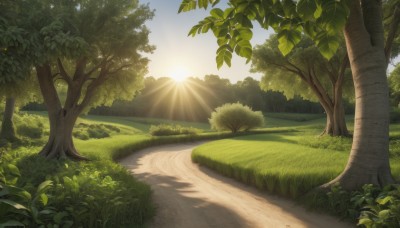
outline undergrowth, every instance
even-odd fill
[[[119,227],[129,225],[142,226],[154,213],[150,198],[151,194],[149,186],[135,180],[125,168],[106,159],[78,163],[70,161],[49,161],[35,154],[38,148],[21,148],[1,157],[2,165],[11,168],[0,170],[0,176],[12,176],[0,181],[3,194],[0,197],[0,211],[1,217],[0,224],[21,222],[24,226],[33,227],[41,225],[54,225],[65,227]],[[46,192],[38,192],[38,187],[46,184]]]

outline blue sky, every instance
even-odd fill
[[[160,77],[165,76],[171,76],[179,71],[187,76],[191,76],[202,77],[207,74],[216,74],[224,78],[228,78],[232,83],[250,76],[258,79],[262,78],[260,74],[249,73],[250,63],[246,65],[245,60],[239,57],[234,57],[232,61],[232,67],[223,66],[220,70],[217,69],[215,61],[215,53],[217,49],[216,39],[213,37],[212,33],[199,35],[194,37],[188,37],[187,35],[191,27],[206,16],[208,16],[207,12],[203,10],[198,10],[179,14],[177,13],[181,0],[141,0],[142,3],[149,3],[151,9],[155,9],[155,16],[152,21],[146,23],[151,32],[150,37],[150,43],[156,46],[154,53],[147,56],[150,60],[148,76]],[[260,28],[255,27],[252,45],[261,44],[268,38],[270,33]]]

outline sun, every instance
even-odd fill
[[[176,67],[171,70],[170,75],[169,77],[173,79],[175,82],[179,83],[183,83],[189,75],[188,76],[189,72],[186,68],[182,67]]]

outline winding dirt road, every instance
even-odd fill
[[[134,176],[151,185],[153,192],[153,199],[157,207],[157,214],[150,227],[161,228],[205,228],[209,227],[222,228],[259,228],[282,227],[286,228],[303,227],[333,228],[352,227],[351,225],[339,221],[333,217],[309,212],[290,201],[263,193],[252,187],[247,186],[232,179],[221,176],[205,168],[191,162],[191,150],[201,143],[191,143],[189,144],[169,145],[150,148],[137,152],[119,162],[132,171]]]

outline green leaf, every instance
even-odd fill
[[[391,196],[385,196],[387,197],[377,199],[376,202],[380,204],[380,205],[384,205],[389,202],[393,200],[393,197]]]
[[[225,62],[229,67],[231,66],[232,52],[233,51],[230,45],[224,45],[220,47],[219,47],[217,51],[217,55],[216,60],[217,64],[217,68],[220,69]]]
[[[64,211],[65,212],[60,212],[56,214],[53,218],[54,222],[58,224],[59,224],[61,223],[63,218],[69,215],[68,214],[68,213]]]
[[[316,0],[300,0],[297,4],[297,12],[306,20],[311,20],[315,18],[314,15],[317,10],[317,5],[315,1]]]
[[[333,36],[329,36],[325,34],[322,38],[318,40],[317,45],[317,46],[321,53],[325,58],[329,60],[336,52],[339,46],[339,42],[337,38]]]
[[[224,17],[224,13],[221,9],[217,8],[215,8],[210,11],[211,16],[213,16],[215,18],[219,19],[223,19]]]
[[[357,225],[365,225],[366,227],[370,227],[372,225],[373,221],[371,219],[367,218],[361,218],[358,223]]]
[[[279,43],[278,47],[281,52],[284,56],[288,54],[294,48],[296,44],[300,42],[301,38],[301,34],[299,31],[293,30],[283,30],[278,33],[278,39]]]
[[[9,172],[13,175],[18,176],[20,176],[20,173],[18,167],[12,164],[7,164],[6,168],[8,172]]]
[[[26,226],[22,223],[18,221],[14,220],[10,220],[2,223],[0,223],[0,227],[24,227]]]
[[[323,14],[321,16],[318,22],[324,26],[325,26],[326,30],[332,34],[334,34],[342,30],[342,29],[345,25],[347,21],[347,15],[348,13],[345,5],[341,4],[339,3],[341,2],[331,1],[326,1],[322,6],[323,10]]]
[[[178,13],[185,12],[196,9],[196,0],[183,0],[181,4],[180,5],[178,12]]]
[[[43,182],[38,186],[37,191],[37,193],[40,194],[44,192],[49,188],[52,187],[53,183],[52,181],[48,180]]]
[[[241,39],[246,40],[251,40],[253,36],[253,33],[251,29],[247,28],[240,28],[242,29],[238,29],[239,34]]]
[[[378,217],[382,219],[383,220],[387,219],[388,217],[389,219],[390,214],[390,210],[388,209],[384,210],[383,210],[378,213]]]
[[[47,195],[43,193],[44,194],[40,194],[40,198],[42,203],[43,203],[44,206],[46,206],[48,202],[48,196]]]
[[[251,28],[253,28],[252,22],[247,18],[247,16],[241,13],[236,13],[235,16],[235,21],[244,27]]]
[[[234,10],[234,8],[230,7],[226,9],[225,10],[223,16],[224,20],[225,19],[232,16],[232,14]]]
[[[315,12],[314,13],[314,18],[318,19],[322,14],[323,11],[321,5],[319,4],[317,4],[317,7]]]
[[[22,210],[20,209],[27,210],[27,208],[25,206],[13,201],[5,199],[0,199],[0,203],[6,204],[11,206],[15,208],[15,209]]]

